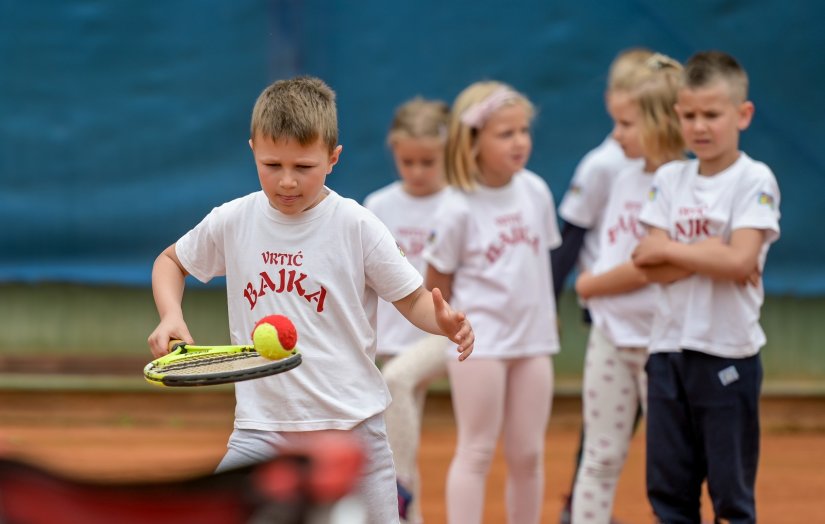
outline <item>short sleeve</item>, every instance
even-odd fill
[[[469,215],[464,202],[456,193],[444,199],[436,212],[435,225],[429,236],[423,255],[424,259],[438,271],[445,274],[453,274],[461,264],[461,255],[465,244]]]
[[[591,166],[585,165],[578,168],[559,206],[559,215],[567,222],[586,229],[592,229],[598,222],[610,191],[610,178],[605,170],[597,166]]]
[[[639,216],[639,220],[645,225],[669,231],[670,227],[669,219],[671,203],[667,185],[665,179],[668,175],[660,168],[655,175],[646,200]],[[669,173],[671,178],[677,175],[677,173]]]
[[[415,267],[409,262],[401,248],[396,242],[387,228],[377,218],[366,223],[365,227],[369,228],[366,236],[378,239],[365,257],[365,272],[367,285],[373,289],[379,297],[388,302],[394,302],[407,296],[423,284],[423,277]]]
[[[566,222],[585,229],[592,229],[600,224],[616,174],[628,165],[628,161],[618,144],[608,137],[597,147],[591,150],[579,161],[570,184],[559,206],[559,216]]]
[[[747,177],[743,177],[743,184],[734,205],[731,223],[731,229],[758,229],[767,231],[766,242],[771,243],[777,240],[780,234],[779,220],[780,216],[780,193],[777,181],[770,169],[763,165],[757,165]]]
[[[546,215],[544,222],[546,227],[545,234],[547,241],[548,249],[552,250],[561,245],[562,240],[556,217],[555,203],[552,191],[546,183],[538,177],[535,177],[540,181],[543,188],[542,194],[545,195],[544,211]]]
[[[206,283],[214,277],[225,275],[226,269],[224,252],[223,229],[223,223],[226,218],[226,214],[222,206],[214,209],[196,226],[185,234],[176,243],[175,248],[177,256],[186,271],[200,281]]]

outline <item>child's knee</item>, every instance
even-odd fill
[[[543,469],[544,460],[542,449],[529,449],[519,448],[521,449],[509,450],[504,451],[508,469],[514,474],[519,475],[531,475]]]
[[[457,449],[455,457],[457,462],[465,468],[477,473],[481,473],[486,474],[490,467],[494,456],[495,447],[479,446],[461,446]]]
[[[399,397],[402,395],[413,395],[415,391],[415,383],[407,376],[403,373],[390,373],[385,375],[385,380],[388,389],[393,398]]]
[[[415,378],[402,366],[396,366],[389,363],[381,370],[388,388],[392,394],[399,392],[404,393],[411,393],[415,388]]]
[[[585,447],[583,455],[582,464],[583,471],[587,476],[601,478],[614,478],[619,475],[625,461],[627,448],[616,439],[610,439],[605,437],[601,437],[595,441],[589,441],[585,443]]]

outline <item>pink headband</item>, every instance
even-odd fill
[[[476,129],[481,128],[491,114],[512,100],[519,98],[519,94],[511,89],[503,86],[494,91],[484,99],[470,106],[461,114],[460,119],[463,124]]]

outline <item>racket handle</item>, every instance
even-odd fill
[[[185,345],[185,341],[178,339],[171,339],[168,344],[168,351],[171,352],[183,345]]]

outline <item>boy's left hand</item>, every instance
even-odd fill
[[[656,235],[649,235],[640,239],[631,256],[633,263],[637,266],[642,267],[662,264],[668,261],[666,255],[666,249],[670,240],[665,237]]]
[[[472,352],[474,345],[474,333],[469,321],[463,312],[453,310],[450,306],[444,299],[441,292],[437,287],[432,290],[432,295],[435,312],[436,321],[439,327],[447,337],[458,345],[457,351],[460,353],[458,358],[459,362],[465,360]]]

